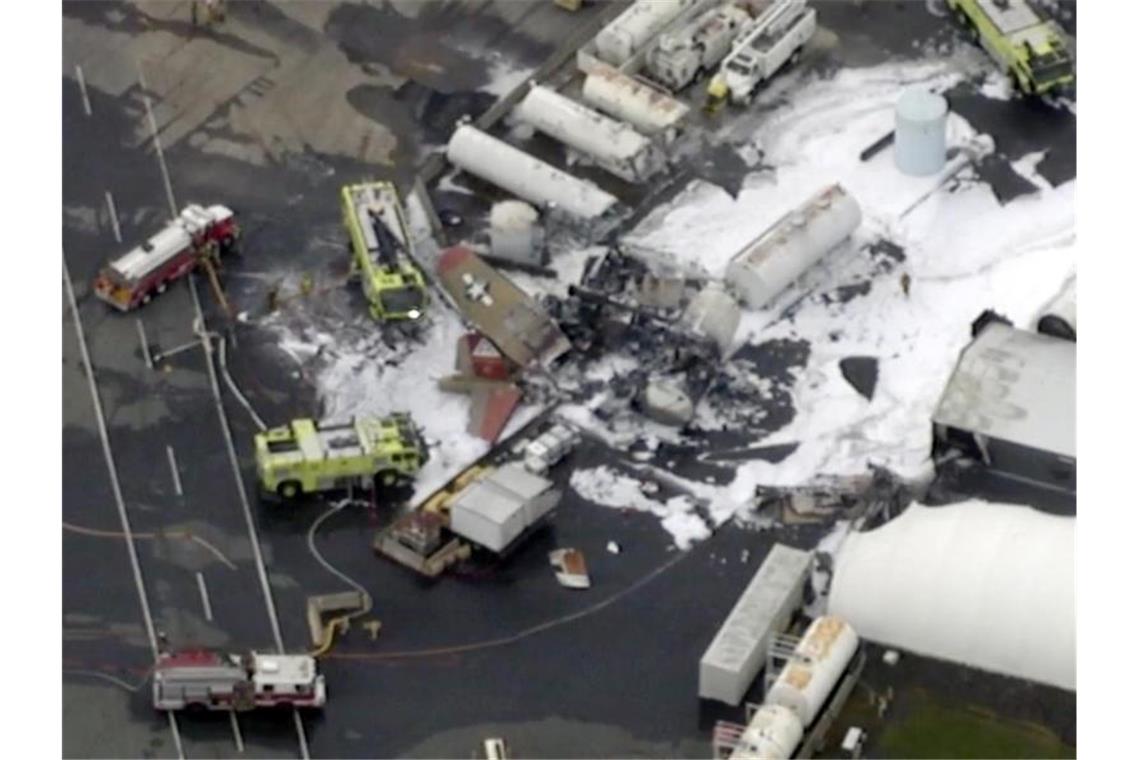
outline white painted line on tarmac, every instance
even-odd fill
[[[82,97],[83,104],[85,112],[88,117],[92,117],[92,111],[85,82],[85,80],[81,66],[76,63],[76,73],[78,82]]]
[[[113,197],[110,191],[105,191],[105,197],[109,212],[113,233],[117,242],[122,243],[121,232],[116,208]]]
[[[157,660],[159,650],[153,618],[151,613],[128,515],[125,506],[110,443],[92,364],[67,265],[65,253],[63,257],[64,282],[95,413],[98,431],[128,553],[135,584],[153,657]],[[169,721],[179,759],[184,757],[178,726],[173,713],[168,712]]]
[[[175,457],[175,452],[171,446],[167,444],[166,449],[176,494],[183,497],[183,492],[179,470]]]
[[[213,618],[212,610],[203,574],[199,570],[196,574],[197,583],[200,593],[206,621],[212,622]]]
[[[142,350],[143,358],[149,370],[154,368],[153,358],[151,355],[143,323],[141,318],[136,318],[136,324]]]
[[[140,61],[138,65],[140,87],[144,88],[143,98],[160,167],[170,209],[172,219],[178,217],[177,205],[175,199],[156,123],[154,116],[150,98],[145,92],[146,86]]]
[[[235,711],[230,711],[230,719],[233,736],[238,753],[244,753],[244,743],[237,716]]]

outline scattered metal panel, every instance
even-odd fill
[[[737,705],[763,666],[772,637],[787,627],[793,614],[802,605],[804,585],[811,567],[811,553],[779,544],[775,544],[706,651],[700,662],[699,697]]]
[[[565,587],[576,589],[587,589],[591,586],[584,555],[580,550],[572,548],[562,548],[550,552],[548,556],[550,563],[555,569],[555,576],[559,583]]]
[[[934,424],[980,433],[986,436],[1072,457],[1076,456],[1075,431],[1075,393],[1076,351],[1073,342],[1014,328],[1000,322],[990,322],[963,352],[934,413]]]

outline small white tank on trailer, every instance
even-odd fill
[[[494,256],[524,263],[540,264],[542,256],[544,231],[539,222],[538,212],[530,204],[517,200],[506,200],[494,204],[491,209],[490,218],[490,235],[491,249]]]
[[[619,66],[631,58],[637,50],[650,41],[653,37],[696,0],[636,0],[633,4],[599,32],[595,39],[598,57],[610,64]]]
[[[725,280],[737,297],[749,308],[759,310],[858,228],[862,218],[859,205],[842,186],[835,184],[821,191],[800,207],[788,213],[732,258],[727,268]]]
[[[689,107],[658,89],[625,75],[610,67],[597,67],[586,76],[582,92],[583,98],[587,103],[612,116],[628,123],[644,134],[653,136],[660,134],[667,140],[672,140],[679,132],[682,120],[689,111]]]
[[[735,299],[717,282],[711,282],[696,295],[686,308],[682,318],[684,323],[699,334],[713,339],[717,344],[722,357],[726,356],[730,349],[741,318],[740,308]]]
[[[664,155],[652,141],[631,127],[543,86],[534,86],[514,110],[517,116],[540,131],[587,156],[607,171],[631,183],[641,182],[664,166]]]
[[[707,70],[719,63],[729,51],[738,33],[751,19],[748,12],[734,3],[728,3],[718,8],[710,9],[680,29],[662,35],[647,56],[647,72],[652,77],[676,92],[690,84],[701,69]]]
[[[948,106],[946,97],[915,86],[905,91],[896,103],[896,122],[894,146],[895,165],[902,173],[912,176],[925,176],[937,173],[944,167],[946,160],[946,137]]]
[[[803,738],[804,728],[796,714],[785,706],[766,704],[757,709],[741,735],[736,748],[730,756],[730,760],[783,760],[792,757],[795,750]]]
[[[1074,274],[1065,284],[1057,295],[1046,305],[1036,323],[1036,329],[1040,333],[1064,339],[1076,341],[1076,320],[1077,314],[1076,291],[1076,278]]]
[[[825,616],[816,619],[808,628],[804,636],[797,645],[793,655],[767,693],[765,704],[783,706],[791,710],[805,727],[810,727],[857,651],[859,639],[853,628],[842,619],[832,616]]]
[[[591,183],[577,178],[559,170],[502,141],[492,137],[470,125],[465,124],[458,127],[448,143],[447,154],[449,162],[544,209],[549,203],[576,218],[587,220],[597,219],[618,205],[617,199]]]

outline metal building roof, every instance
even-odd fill
[[[1075,458],[1076,343],[1049,336],[1017,329],[1000,322],[990,324],[964,349],[933,416],[933,423],[981,434],[990,437]]]

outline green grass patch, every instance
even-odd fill
[[[1075,758],[1075,750],[1042,726],[1026,722],[1007,719],[971,706],[956,707],[942,704],[916,690],[906,694],[908,704],[893,717],[888,715],[877,745],[877,753],[885,757],[907,758]]]

